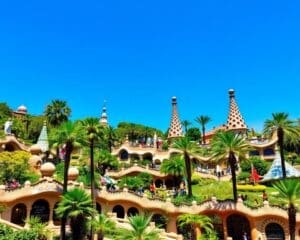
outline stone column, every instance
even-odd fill
[[[227,217],[225,217],[221,216],[222,222],[223,227],[224,239],[227,239],[228,238],[227,225],[226,221]]]
[[[29,203],[25,203],[26,207],[26,215],[25,226],[23,227],[28,228],[29,228],[29,226],[28,222],[30,219],[30,213],[32,208],[32,204],[34,203],[31,202],[27,202]]]
[[[167,228],[167,232],[170,232],[177,233],[177,224],[176,226],[177,217],[175,216],[168,216]]]
[[[53,218],[53,214],[55,202],[51,200],[49,202],[49,208],[50,210],[48,223],[48,227],[53,227],[54,225]]]

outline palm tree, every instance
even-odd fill
[[[184,174],[185,170],[185,166],[184,161],[181,156],[177,156],[177,155],[170,159],[163,161],[161,166],[160,168],[160,172],[166,174],[172,175],[173,177],[174,185],[177,186],[179,185],[179,181],[180,179]]]
[[[83,133],[79,127],[79,126],[69,121],[64,123],[57,129],[57,130],[53,136],[54,137],[56,137],[55,141],[57,142],[53,145],[59,146],[63,146],[64,144],[65,149],[64,170],[64,172],[63,193],[67,193],[68,175],[68,170],[70,165],[71,155],[73,150],[75,146],[80,146],[83,141],[84,137],[83,138]],[[66,218],[63,216],[61,220],[61,239],[64,240],[65,238],[65,232]]]
[[[177,220],[178,222],[178,226],[180,227],[184,227],[187,225],[191,225],[191,229],[195,230],[194,231],[192,238],[194,240],[194,239],[198,239],[201,235],[201,229],[202,229],[208,234],[212,232],[213,228],[212,221],[208,216],[196,214],[183,214],[179,216]]]
[[[92,204],[94,208],[95,209],[96,209],[95,196],[95,186],[94,167],[94,148],[95,140],[97,140],[99,134],[99,130],[100,126],[99,121],[97,118],[87,118],[82,121],[80,121],[82,125],[82,126],[87,134],[90,150],[90,172],[91,180],[90,178],[91,186],[91,194]],[[91,238],[93,239],[94,234],[93,231],[93,227],[91,227]]]
[[[109,152],[112,152],[112,147],[113,147],[115,142],[118,141],[119,141],[119,137],[118,137],[114,128],[110,126],[106,127],[103,127],[102,130],[103,137],[105,148],[109,150]]]
[[[47,118],[47,122],[53,126],[56,127],[63,123],[64,122],[68,121],[68,119],[71,113],[71,109],[68,106],[66,101],[64,101],[56,99],[57,100],[52,100],[52,102],[46,106],[44,113]]]
[[[115,238],[117,240],[158,240],[162,239],[160,238],[158,230],[152,229],[154,230],[147,229],[151,221],[152,215],[149,215],[142,214],[138,215],[132,216],[128,218],[131,229],[127,229],[123,228],[119,229]]]
[[[234,133],[230,131],[225,132],[223,131],[218,131],[213,138],[211,146],[213,154],[212,158],[217,161],[223,161],[228,159],[228,162],[231,170],[232,178],[233,192],[234,200],[236,203],[237,199],[236,175],[237,158],[240,161],[246,157],[246,155],[250,149],[250,147],[241,136]]]
[[[70,218],[70,225],[72,233],[72,240],[83,240],[87,232],[87,222],[88,218],[94,214],[94,210],[92,205],[92,201],[89,195],[82,189],[75,188],[70,191],[64,194],[61,201],[56,209],[57,216],[62,218],[65,217]]]
[[[98,237],[98,240],[103,240],[105,235],[109,233],[114,233],[116,229],[116,225],[115,222],[108,218],[105,214],[102,213],[98,215],[97,219],[95,219],[92,223],[93,227],[97,233]]]
[[[51,232],[48,228],[47,230],[46,225],[47,225],[46,223],[42,223],[39,217],[29,217],[31,218],[27,221],[26,222],[29,226],[32,231],[36,232],[38,236],[38,240],[45,240],[49,239],[49,234],[50,236]]]
[[[266,120],[264,124],[264,133],[269,134],[271,134],[275,132],[277,133],[279,150],[280,150],[281,163],[282,171],[282,176],[284,180],[286,177],[286,171],[284,153],[284,141],[285,137],[287,137],[291,139],[298,138],[299,138],[300,134],[300,132],[299,127],[296,126],[294,122],[288,119],[288,114],[286,113],[281,112],[279,113],[272,113],[273,119],[271,120]]]
[[[191,184],[192,166],[190,156],[196,157],[198,156],[199,148],[196,143],[192,142],[186,137],[181,137],[183,138],[176,139],[173,144],[172,147],[180,151],[184,159],[186,172],[188,189],[188,197],[192,197],[192,188]]]
[[[96,152],[95,157],[96,170],[102,175],[105,175],[105,173],[108,167],[118,167],[119,165],[119,163],[117,157],[111,154],[109,151],[105,150],[101,150]]]
[[[295,240],[296,217],[296,208],[295,203],[296,205],[296,200],[299,199],[300,195],[300,184],[299,179],[286,179],[284,180],[278,181],[273,184],[273,186],[279,193],[279,197],[281,197],[287,199],[288,203],[288,214],[289,228],[290,238],[291,240]]]
[[[191,124],[191,122],[187,120],[183,120],[181,123],[184,128],[185,134],[187,133],[188,129],[188,128]]]
[[[202,143],[205,144],[206,144],[205,135],[205,127],[207,123],[211,121],[211,118],[209,116],[201,115],[194,120],[199,123],[201,125],[202,129]]]

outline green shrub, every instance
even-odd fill
[[[241,162],[240,166],[243,172],[251,172],[251,163],[254,166],[258,174],[262,176],[266,174],[268,170],[268,164],[263,160],[259,157],[255,156],[253,156],[249,158],[248,161],[245,161]]]
[[[261,191],[266,190],[266,186],[262,185],[237,185],[237,189],[241,191]]]
[[[249,182],[249,179],[251,175],[249,172],[242,172],[237,176],[237,180],[240,181],[244,181]]]
[[[192,180],[192,185],[195,185],[201,183],[202,179],[199,175],[195,174],[193,174],[192,177],[191,182]]]

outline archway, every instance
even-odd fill
[[[38,217],[42,223],[48,222],[49,220],[49,216],[50,212],[49,203],[45,200],[41,199],[36,201],[35,201],[33,205],[30,213],[30,217]]]
[[[101,206],[97,201],[96,205],[96,209],[99,214],[101,214],[102,208]]]
[[[129,155],[127,151],[123,149],[124,150],[121,150],[119,154],[120,160],[125,161],[127,161],[129,157]]]
[[[175,187],[175,183],[173,179],[167,179],[166,178],[165,183],[167,189],[173,189],[171,188]]]
[[[241,215],[237,214],[233,214],[227,217],[227,226],[228,236],[232,237],[232,240],[238,240],[242,239],[244,232],[246,232],[249,238],[251,236],[250,233],[250,226],[249,222],[247,218]]]
[[[217,214],[209,214],[208,216],[211,218],[214,229],[216,232],[219,239],[224,239],[223,224],[223,222],[221,216]]]
[[[127,214],[128,217],[137,215],[138,213],[139,215],[139,212],[137,208],[133,207],[132,207],[128,209]]]
[[[266,226],[265,230],[266,238],[268,240],[284,240],[285,238],[285,236],[283,228],[279,224],[275,223],[270,223]]]
[[[144,153],[143,156],[143,160],[146,160],[152,162],[153,158],[153,157],[152,153]]]
[[[139,161],[140,159],[139,155],[137,153],[133,153],[131,154],[130,155],[130,161],[133,163],[135,163]]]
[[[167,217],[161,214],[154,214],[151,219],[151,221],[155,222],[156,227],[161,228],[167,229],[165,228],[167,228]]]
[[[163,181],[161,179],[157,179],[156,181],[155,179],[155,185],[158,189],[159,188],[163,185]]]
[[[56,202],[53,209],[53,224],[56,225],[60,225],[61,223],[61,218],[57,216],[56,211],[55,211],[58,206],[59,202]]]
[[[112,212],[117,213],[117,218],[123,218],[125,217],[125,213],[124,208],[120,205],[116,205],[116,207],[115,205],[112,211]]]
[[[27,216],[27,209],[25,204],[21,203],[16,205],[15,205],[12,210],[11,215],[11,222],[15,224],[23,226],[25,225],[25,221]]]

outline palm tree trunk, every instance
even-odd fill
[[[195,228],[194,227],[195,231],[196,239],[200,239],[201,234],[201,230],[199,225],[198,224],[194,226]]]
[[[202,137],[203,141],[202,139],[204,145],[205,143],[206,145],[205,134],[205,127],[203,127],[202,130]]]
[[[63,194],[67,192],[68,178],[68,171],[70,163],[71,155],[71,154],[73,150],[73,144],[68,142],[66,144],[66,150],[64,166],[64,175],[63,190]],[[61,233],[60,238],[61,240],[65,240],[66,238],[66,228],[65,230],[66,224],[66,216],[63,216],[61,220]]]
[[[185,164],[186,168],[187,176],[188,197],[192,197],[192,191],[191,176],[192,172],[191,174],[191,164],[189,155],[186,153],[184,153]]]
[[[289,220],[288,218],[289,224],[289,230],[290,236],[290,240],[295,240],[295,236],[296,220],[296,209],[294,205],[295,204],[290,204],[289,209],[288,207],[288,212]]]
[[[278,128],[277,133],[278,138],[278,142],[280,153],[281,160],[282,174],[283,179],[287,178],[286,177],[286,171],[284,155],[283,143],[284,137],[284,133],[282,128]]]
[[[91,180],[91,196],[93,208],[96,209],[95,198],[95,185],[94,168],[94,139],[91,139],[90,142],[90,162]],[[94,235],[94,230],[92,225],[91,227],[91,240],[92,240]],[[94,219],[94,216],[93,217]]]
[[[232,178],[232,184],[233,190],[234,202],[237,202],[237,194],[236,177],[235,167],[236,163],[236,159],[234,155],[234,153],[230,152],[229,157],[229,162],[231,170]]]

